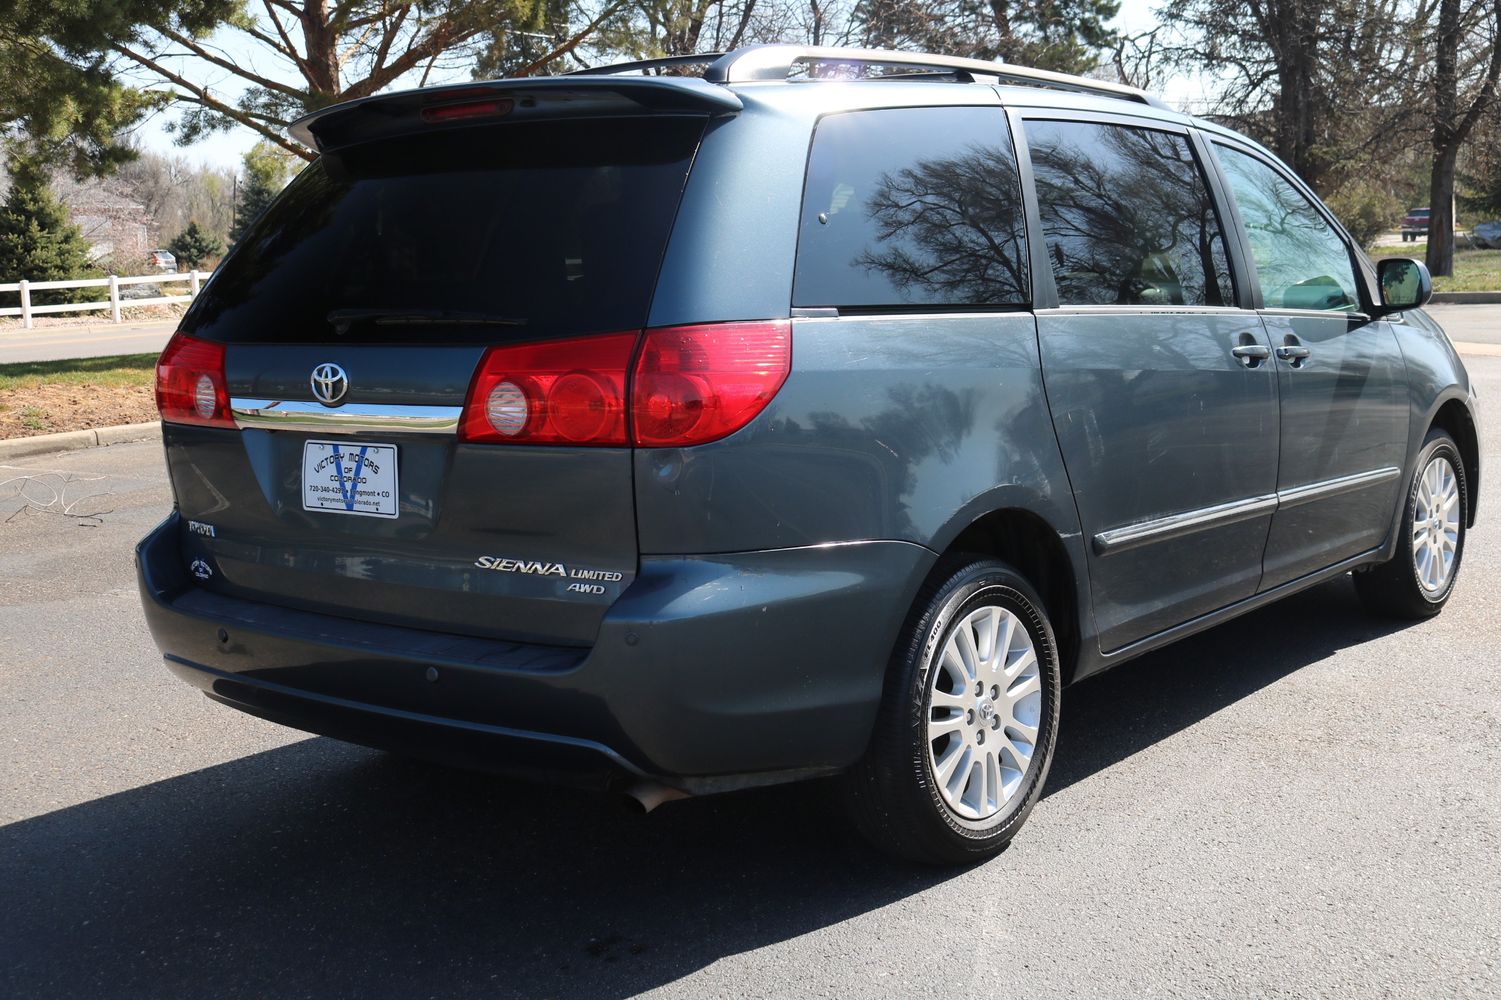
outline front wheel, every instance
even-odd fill
[[[1040,795],[1055,747],[1061,685],[1056,641],[1043,606],[1028,582],[1005,563],[971,556],[952,561],[936,573],[918,596],[893,656],[873,738],[865,757],[843,779],[845,800],[855,824],[877,847],[902,857],[932,864],[963,864],[982,860],[1000,851],[1018,832]]]
[[[1441,429],[1429,434],[1417,461],[1415,474],[1407,492],[1396,552],[1390,561],[1353,574],[1357,593],[1368,610],[1391,617],[1422,619],[1438,614],[1451,595],[1462,560],[1468,517],[1468,501],[1463,462],[1453,439]]]

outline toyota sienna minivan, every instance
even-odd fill
[[[831,776],[858,828],[887,851],[933,863],[988,857],[1014,836],[1044,788],[1067,684],[1345,573],[1372,611],[1414,619],[1438,613],[1453,592],[1480,486],[1475,393],[1450,341],[1423,311],[1430,279],[1414,260],[1369,261],[1307,186],[1257,143],[1121,86],[987,62],[905,53],[766,46],[564,76],[469,83],[373,97],[320,110],[292,128],[319,156],[278,198],[209,281],[160,359],[156,385],[176,509],[138,547],[139,586],[152,632],[172,670],[220,703],[310,732],[466,766],[626,791],[643,801]]]

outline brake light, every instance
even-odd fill
[[[161,419],[169,422],[228,427],[235,426],[230,411],[225,370],[225,350],[223,345],[194,338],[179,331],[172,336],[156,365],[156,400]]]
[[[641,334],[615,334],[492,348],[484,354],[469,388],[460,429],[461,440],[494,443],[602,446],[686,447],[720,439],[742,428],[763,410],[785,382],[790,369],[791,329],[789,320],[721,323],[650,329]]]
[[[782,386],[790,370],[791,344],[790,320],[719,323],[646,330],[633,372],[631,404],[634,443],[643,447],[682,447],[701,444],[722,438],[744,427],[765,408]]]
[[[492,348],[483,356],[470,387],[460,433],[462,440],[530,444],[626,446],[626,377],[638,335],[628,333]]]
[[[430,123],[439,123],[463,119],[497,117],[506,115],[514,108],[514,102],[510,99],[498,99],[494,100],[472,101],[430,107],[422,109],[421,116],[424,121]]]

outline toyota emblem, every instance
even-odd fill
[[[316,366],[312,373],[310,383],[313,394],[323,404],[331,406],[338,404],[344,398],[349,386],[348,376],[338,364],[324,363]]]

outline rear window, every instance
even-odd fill
[[[645,324],[656,275],[703,122],[702,118],[657,118],[521,123],[428,133],[360,146],[321,157],[294,180],[237,248],[185,317],[184,330],[205,339],[233,342],[317,343],[349,338],[361,341],[479,343],[637,329]]]
[[[852,112],[826,117],[817,126],[808,166],[795,275],[794,306],[881,309],[908,306],[1020,305],[1028,301],[1024,219],[1017,166],[1004,112],[999,108],[943,107]]]

